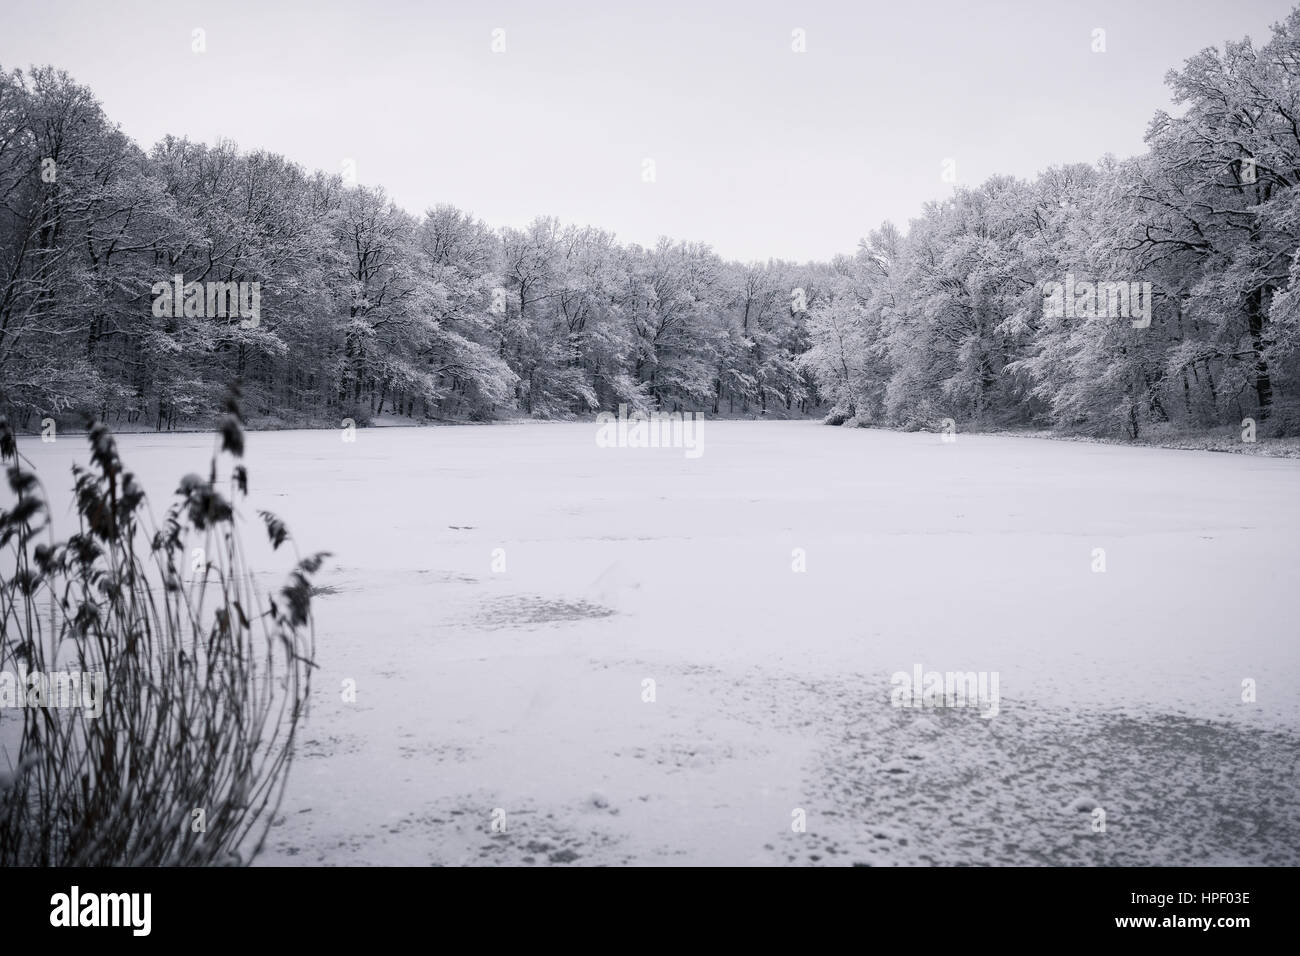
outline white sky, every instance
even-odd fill
[[[1029,177],[1049,165],[1139,152],[1151,113],[1170,104],[1162,75],[1199,49],[1250,34],[1259,43],[1292,6],[1288,0],[1200,0],[829,2],[618,0],[591,3],[395,0],[288,2],[0,0],[0,67],[53,63],[96,91],[110,117],[145,147],[168,133],[274,150],[310,168],[338,171],[344,158],[354,159],[360,182],[382,185],[410,212],[448,201],[497,226],[521,225],[540,213],[612,230],[623,240],[650,244],[660,235],[708,242],[727,259],[822,259],[854,249],[859,238],[888,218],[903,226],[927,201],[952,190],[939,178],[944,158],[954,158],[959,181],[974,184],[997,172]],[[206,53],[191,52],[191,30],[206,30]],[[1106,53],[1091,52],[1093,28],[1106,29]],[[793,29],[806,30],[807,53],[791,52]],[[505,30],[506,52],[491,52],[493,29]],[[642,182],[643,159],[655,162],[655,183]]]

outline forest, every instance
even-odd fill
[[[1300,434],[1300,28],[1298,9],[1260,46],[1248,39],[1204,50],[1167,76],[1175,111],[1155,113],[1139,156],[1050,168],[1028,181],[1001,175],[926,205],[905,230],[886,222],[832,262],[726,262],[704,242],[661,238],[652,248],[623,242],[601,228],[540,217],[525,228],[495,228],[448,204],[412,215],[377,188],[299,166],[283,155],[168,137],[146,152],[106,116],[92,91],[52,66],[0,71],[0,410],[25,431],[92,413],[117,428],[206,428],[229,382],[241,382],[250,424],[260,428],[366,422],[381,416],[434,421],[585,417],[620,406],[742,417],[822,416],[833,423],[927,429],[948,418],[964,429],[1032,427],[1136,439],[1155,427],[1189,432],[1258,426],[1260,436]],[[205,309],[202,292],[183,302],[181,283],[257,304],[257,312]],[[169,290],[176,307],[158,308],[159,289]],[[1063,287],[1077,292],[1060,308]]]

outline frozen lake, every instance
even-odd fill
[[[302,551],[333,551],[316,583],[335,589],[316,600],[319,672],[285,803],[261,864],[645,863],[790,864],[1058,863],[1300,863],[1300,654],[1294,590],[1300,569],[1300,461],[1012,438],[838,430],[809,423],[707,422],[700,458],[677,449],[597,448],[594,423],[367,429],[345,444],[337,431],[260,432],[247,436],[251,504],[284,517]],[[892,708],[891,674],[924,670],[997,673],[1001,705],[990,719],[971,708]],[[120,436],[120,450],[161,514],[180,474],[205,471],[211,435]],[[62,434],[57,443],[22,442],[55,497],[59,537],[69,533],[67,465],[86,458],[82,437]],[[1093,832],[1092,802],[1105,810],[1106,832]],[[1256,703],[1242,702],[1242,680],[1256,681]],[[246,539],[265,536],[249,507]],[[346,680],[356,681],[357,702],[342,700]],[[267,560],[277,586],[287,564]]]

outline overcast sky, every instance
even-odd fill
[[[350,158],[362,183],[381,185],[412,213],[448,201],[497,226],[523,224],[540,213],[610,229],[623,240],[651,244],[658,235],[709,242],[725,258],[808,260],[854,250],[858,239],[887,218],[903,225],[928,201],[952,190],[941,178],[945,158],[954,160],[959,183],[974,184],[997,172],[1027,177],[1052,164],[1139,153],[1151,113],[1170,104],[1162,75],[1199,49],[1249,34],[1259,42],[1292,5],[1284,0],[1127,0],[1123,2],[971,2],[963,0],[708,3],[703,0],[608,0],[594,3],[382,0],[295,3],[74,0],[0,1],[0,67],[54,63],[96,91],[111,119],[146,147],[168,133],[277,151],[308,167],[336,171]],[[206,52],[192,52],[194,29],[205,30]],[[1105,53],[1092,52],[1095,28],[1105,29]],[[806,52],[794,53],[794,30],[804,30]],[[492,52],[496,29],[504,31],[504,52]],[[653,160],[654,183],[645,182],[646,160]]]

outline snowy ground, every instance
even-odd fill
[[[551,864],[1300,863],[1300,656],[1294,592],[1300,567],[1300,463],[1289,460],[1011,438],[843,430],[806,423],[706,422],[702,458],[674,449],[597,448],[592,423],[363,430],[347,445],[336,431],[254,433],[247,438],[252,504],[281,514],[304,551],[334,551],[317,583],[335,589],[317,599],[319,665],[311,713],[282,812],[261,864]],[[999,673],[1000,712],[987,720],[974,709],[897,710],[890,703],[892,673],[924,669]],[[209,435],[122,436],[120,449],[160,510],[181,473],[205,470]],[[79,436],[21,443],[53,491],[85,447]],[[1093,833],[1093,803],[1106,811],[1106,833]],[[1256,680],[1257,703],[1242,703],[1244,678]],[[339,693],[347,679],[358,682],[355,704]],[[808,832],[793,832],[794,810],[805,812]],[[794,548],[805,552],[806,572],[793,572]],[[1096,548],[1105,549],[1106,572],[1093,572]],[[491,831],[495,809],[504,810],[505,832]],[[494,549],[504,549],[505,571],[493,571]],[[655,701],[643,701],[644,680],[654,680]]]

